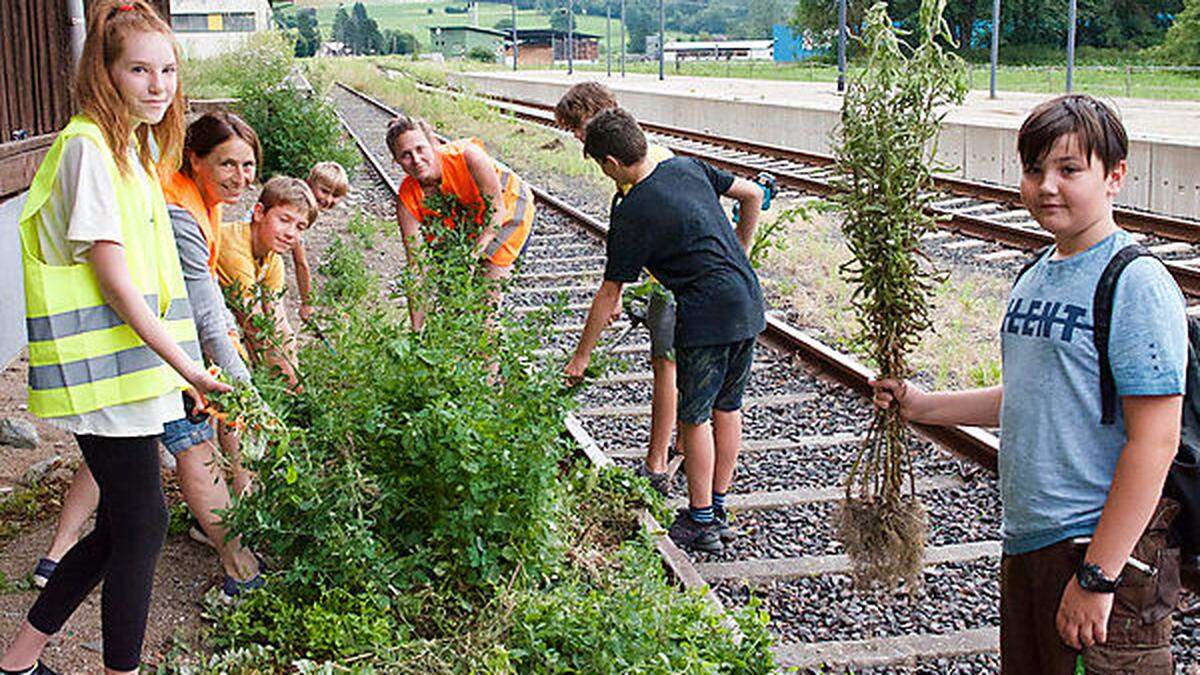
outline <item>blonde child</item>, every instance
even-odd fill
[[[325,212],[335,208],[349,191],[349,180],[345,169],[335,161],[324,161],[316,164],[311,169],[306,181],[313,194],[320,212]],[[303,240],[303,237],[299,237],[292,251],[292,256],[296,274],[297,288],[301,302],[299,313],[301,320],[307,322],[314,311],[310,304],[311,296],[311,270]]]
[[[142,0],[100,0],[92,4],[75,86],[81,112],[61,131],[35,176],[20,222],[29,349],[29,410],[74,434],[84,458],[99,487],[100,504],[94,529],[67,552],[0,660],[0,674],[52,674],[38,659],[49,641],[99,582],[103,581],[101,608],[104,671],[111,674],[138,671],[157,558],[166,534],[167,514],[160,481],[158,443],[165,426],[184,417],[180,390],[188,383],[203,394],[227,389],[204,370],[162,191],[155,177],[151,135],[164,164],[178,164],[183,133],[184,102],[177,80],[178,50],[168,25]]]

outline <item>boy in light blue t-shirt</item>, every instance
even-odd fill
[[[1094,338],[1093,297],[1102,272],[1118,251],[1135,241],[1112,220],[1112,203],[1126,176],[1127,137],[1118,117],[1107,105],[1087,95],[1067,95],[1041,104],[1026,119],[1018,135],[1022,202],[1042,227],[1055,236],[1055,247],[1035,262],[1014,285],[1000,328],[1003,361],[1001,386],[966,391],[926,393],[891,379],[874,383],[876,403],[884,408],[896,401],[906,418],[915,422],[1000,427],[999,474],[1003,509],[1001,579],[1001,657],[1003,673],[1071,674],[1081,662],[1088,673],[1172,674],[1171,615],[1179,590],[1178,549],[1167,549],[1166,530],[1177,506],[1159,497],[1178,444],[1187,355],[1186,305],[1175,282],[1158,259],[1137,257],[1119,277],[1114,294],[1108,352],[1119,402],[1114,424],[1101,424],[1100,369]]]

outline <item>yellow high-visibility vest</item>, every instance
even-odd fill
[[[203,363],[165,201],[158,181],[143,182],[133,173],[121,175],[98,125],[79,114],[71,119],[49,150],[33,180],[20,219],[20,226],[29,349],[29,410],[42,418],[80,414],[116,405],[154,398],[186,387],[184,380],[140,339],[106,302],[90,264],[48,265],[42,258],[35,217],[50,197],[58,174],[63,147],[72,138],[85,137],[100,147],[116,193],[126,262],[133,283],[173,338],[196,362]]]

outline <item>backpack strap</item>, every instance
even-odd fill
[[[1117,281],[1128,264],[1141,257],[1157,257],[1147,249],[1137,243],[1126,246],[1117,252],[1105,267],[1096,286],[1093,299],[1093,337],[1099,363],[1101,402],[1101,424],[1109,425],[1115,422],[1117,400],[1115,382],[1108,353],[1114,300]]]

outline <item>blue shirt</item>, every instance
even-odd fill
[[[1054,260],[1046,254],[1014,285],[1001,326],[1003,395],[999,463],[1004,553],[1014,555],[1039,549],[1069,538],[1091,535],[1098,523],[1126,437],[1120,403],[1114,425],[1101,425],[1098,358],[1093,339],[1092,300],[1098,280],[1109,260],[1134,239],[1120,230],[1085,251],[1066,259]],[[1118,397],[1176,395],[1184,393],[1187,352],[1186,306],[1179,288],[1159,260],[1143,256],[1130,263],[1119,277],[1115,291],[1109,355]]]

